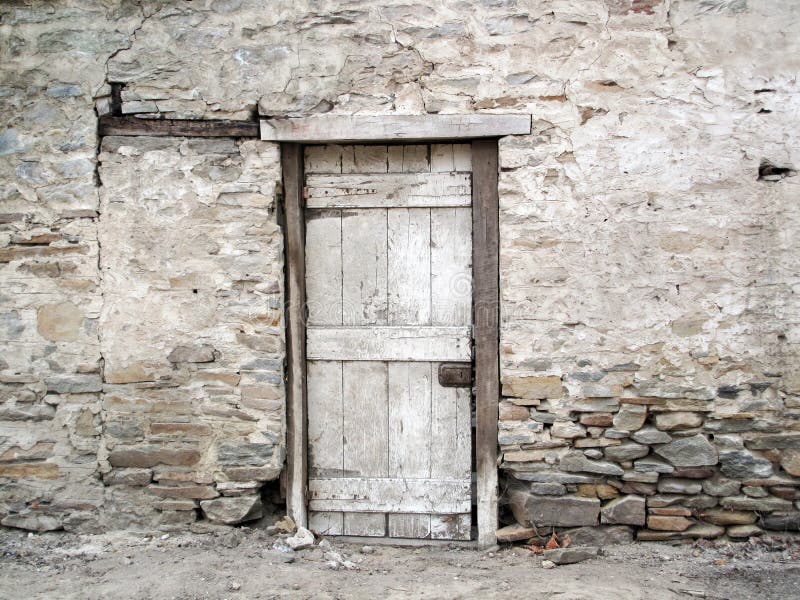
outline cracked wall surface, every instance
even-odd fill
[[[120,113],[145,118],[233,118],[317,114],[521,113],[533,115],[534,133],[500,140],[501,376],[500,441],[509,523],[565,527],[606,524],[610,536],[654,538],[719,535],[732,527],[800,527],[797,490],[800,484],[798,240],[797,197],[800,11],[795,2],[742,0],[506,0],[414,2],[164,1],[5,2],[0,9],[0,278],[0,393],[0,513],[6,525],[33,528],[181,527],[197,516],[200,497],[164,498],[161,487],[191,487],[187,495],[217,494],[232,487],[218,461],[221,443],[262,444],[275,435],[273,462],[282,452],[283,412],[265,407],[279,400],[281,239],[271,204],[279,170],[277,150],[256,143],[106,138],[100,148],[95,118],[112,111],[112,84],[120,89]],[[673,443],[696,458],[684,464]],[[227,514],[224,507],[208,504],[209,514]],[[111,455],[133,451],[117,465]],[[243,314],[251,302],[264,312]]]

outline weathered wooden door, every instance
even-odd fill
[[[404,538],[469,539],[471,526],[471,387],[443,387],[439,382],[439,366],[449,362],[471,364],[472,274],[471,158],[469,144],[433,144],[429,145],[349,145],[309,146],[305,148],[306,288],[307,305],[308,487],[309,527],[331,535],[384,536]]]

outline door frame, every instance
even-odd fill
[[[472,143],[472,187],[473,329],[475,376],[476,427],[474,443],[477,479],[477,546],[485,547],[495,544],[498,524],[498,453],[497,436],[500,387],[499,364],[499,242],[498,137],[506,133],[523,133],[523,131],[499,132],[496,137],[471,137],[468,130],[453,138],[414,138],[416,142]],[[285,305],[287,375],[287,445],[286,490],[287,512],[299,526],[307,526],[308,445],[306,367],[305,223],[303,189],[304,177],[304,145],[315,143],[338,143],[332,139],[305,140],[280,143],[284,203]],[[410,142],[401,135],[384,139],[368,139],[368,143],[387,143]],[[349,143],[359,140],[345,139]]]

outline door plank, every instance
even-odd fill
[[[466,513],[462,514],[442,515],[431,515],[431,539],[468,540],[471,538],[471,513]]]
[[[344,526],[343,513],[339,512],[332,512],[310,511],[308,517],[308,528],[323,535],[344,535]]]
[[[467,479],[471,477],[471,456],[472,452],[471,435],[471,390],[467,388],[447,388],[440,386],[436,380],[432,386],[431,409],[431,477],[445,479]],[[433,364],[434,373],[438,371],[438,364]]]
[[[306,215],[306,293],[308,312],[308,323],[316,325],[341,325],[343,321],[342,304],[342,219],[340,210],[308,211]]]
[[[346,146],[343,152],[342,165],[342,173],[386,173],[388,164],[387,145],[356,145],[354,146]]]
[[[431,471],[431,362],[398,362],[389,364],[389,476],[399,478],[429,478]]]
[[[471,144],[453,144],[454,164],[454,169],[458,171],[472,172],[471,150]]]
[[[304,170],[306,174],[313,173],[341,173],[342,169],[342,146],[330,144],[329,145],[311,146],[305,147],[304,152],[305,169]]]
[[[343,325],[385,324],[387,316],[387,219],[385,211],[368,210],[344,211],[342,217],[342,229]]]
[[[470,327],[416,326],[348,327],[326,327],[308,326],[307,331],[307,355],[309,359],[324,360],[370,361],[383,360],[403,361],[407,360],[420,361],[471,361],[470,338]]]
[[[431,263],[431,235],[430,208],[421,209],[392,209],[388,211],[388,324],[393,325],[408,325],[415,324],[426,325],[430,322],[431,306],[431,279],[430,275]]]
[[[402,207],[471,206],[471,173],[387,173],[381,175],[359,174],[311,174],[306,179],[305,195],[308,208],[361,208]]]
[[[430,172],[429,149],[429,145],[403,145],[403,155],[402,172]]]
[[[342,383],[342,363],[338,361],[307,361],[308,433],[308,445],[309,477],[331,477],[343,475],[344,461],[343,427],[344,413]]]
[[[431,209],[431,302],[432,308],[431,323],[438,325],[457,325],[470,324],[472,320],[472,287],[471,210],[467,208],[445,209]]]
[[[351,478],[315,478],[309,480],[309,510],[357,512],[441,513],[445,514],[464,513],[470,511],[470,480],[455,481],[435,479],[413,479],[353,477]]]
[[[389,537],[398,538],[404,538],[425,539],[430,537],[431,529],[431,515],[427,514],[390,514],[388,517]]]
[[[453,144],[431,144],[431,172],[451,172],[455,170],[454,165]]]
[[[350,476],[359,475],[365,477],[384,477],[388,475],[388,399],[387,394],[388,382],[387,365],[383,362],[344,362],[342,368],[344,416],[343,428],[344,436],[344,469]]]
[[[344,513],[344,535],[355,536],[382,537],[386,536],[386,516],[382,513]]]

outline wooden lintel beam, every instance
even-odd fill
[[[101,116],[99,120],[99,136],[162,136],[211,138],[222,137],[259,139],[259,123],[255,121],[209,120],[149,119],[144,119],[131,116]]]

